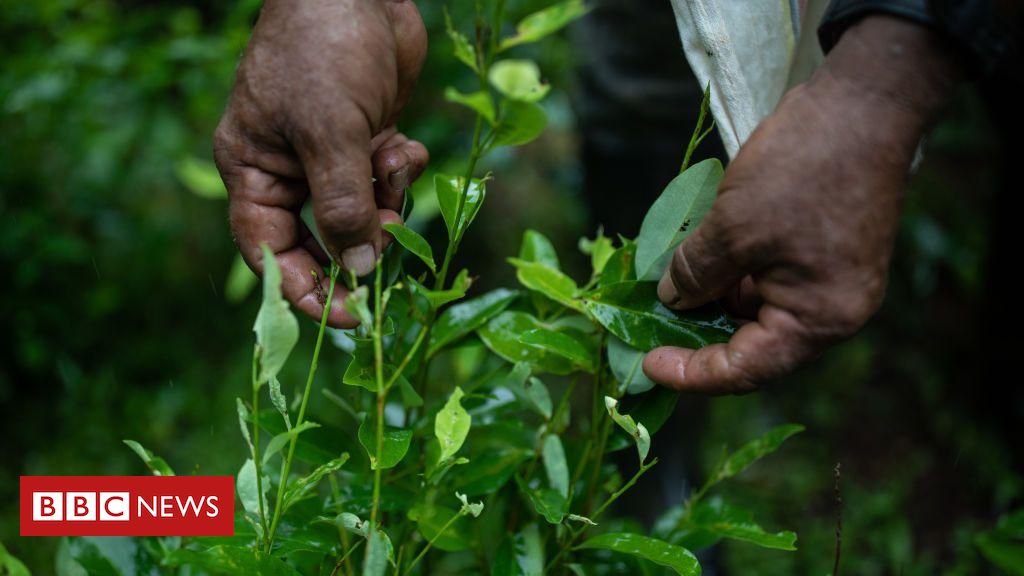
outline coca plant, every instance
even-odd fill
[[[489,175],[479,175],[478,162],[496,147],[524,145],[541,134],[547,121],[541,102],[549,91],[535,62],[505,57],[515,46],[539,41],[587,12],[580,0],[562,2],[524,18],[511,36],[501,37],[505,0],[498,0],[484,13],[477,1],[476,30],[468,36],[447,25],[455,57],[471,70],[476,86],[471,92],[449,87],[444,96],[475,114],[469,157],[462,175],[437,174],[433,182],[448,238],[441,251],[404,225],[384,225],[396,240],[362,285],[333,266],[323,282],[323,301],[329,302],[339,280],[350,284],[346,307],[362,324],[352,331],[329,331],[322,317],[302,396],[289,399],[277,377],[297,341],[300,327],[280,292],[280,269],[266,248],[262,306],[256,319],[251,390],[236,405],[248,456],[236,477],[240,508],[234,538],[138,539],[135,557],[157,571],[184,567],[212,573],[371,575],[456,574],[534,575],[538,574],[701,573],[694,551],[727,538],[778,550],[795,550],[794,533],[764,531],[750,513],[710,494],[713,488],[774,450],[802,427],[786,424],[721,457],[703,485],[683,504],[669,508],[650,531],[614,514],[614,503],[659,461],[649,455],[651,437],[673,412],[678,395],[651,383],[641,371],[643,352],[664,344],[697,347],[727,340],[735,328],[715,306],[680,315],[658,303],[655,283],[675,248],[709,210],[723,169],[716,159],[686,166],[701,137],[707,99],[679,175],[668,186],[646,216],[638,239],[584,238],[578,245],[591,261],[590,277],[577,280],[561,271],[554,247],[539,231],[527,230],[517,256],[509,259],[521,286],[467,297],[473,281],[470,271],[453,269],[455,255],[486,198]],[[352,358],[343,374],[322,375],[324,397],[310,398],[320,355],[337,351],[323,345],[329,338]],[[69,540],[70,555],[95,571],[106,561],[97,541]],[[323,425],[306,418],[310,401],[336,403],[340,419]],[[155,474],[174,474],[164,461],[129,441]],[[608,458],[620,450],[635,450],[636,460],[621,472]]]

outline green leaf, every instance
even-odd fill
[[[700,542],[707,546],[722,538],[726,538],[753,544],[766,548],[790,551],[796,550],[796,534],[789,531],[769,533],[753,521],[753,512],[727,504],[720,498],[716,497],[706,500],[699,500],[687,520],[682,524],[683,532],[674,534],[672,540],[677,543]]]
[[[547,419],[551,419],[553,412],[553,406],[549,390],[542,381],[535,377],[530,377],[524,388],[525,394],[531,405],[535,407],[538,412]]]
[[[465,35],[455,29],[445,5],[444,12],[446,32],[453,43],[453,52],[457,59],[465,64],[475,72],[478,72],[477,55],[474,47],[469,41]]]
[[[186,157],[179,161],[175,168],[176,174],[180,182],[190,191],[197,196],[209,199],[227,199],[227,190],[214,163],[206,160],[202,160],[194,157]]]
[[[687,549],[669,544],[659,540],[636,534],[626,533],[606,533],[592,538],[577,547],[577,549],[600,549],[609,550],[637,557],[671,569],[681,576],[698,576],[702,573],[700,566],[695,556]]]
[[[723,168],[717,159],[708,159],[691,167],[671,181],[646,214],[637,241],[636,264],[636,276],[642,280],[657,280],[663,271],[654,267],[663,255],[671,252],[700,222],[710,209],[715,199],[718,186],[723,174]]]
[[[620,389],[630,394],[640,394],[653,388],[656,384],[646,377],[642,369],[643,360],[645,353],[630,347],[619,339],[613,336],[608,339],[608,362],[614,376],[621,385]]]
[[[564,332],[558,332],[542,328],[528,330],[520,336],[520,342],[566,358],[571,361],[574,365],[587,372],[595,372],[597,362],[597,350],[573,334]]]
[[[399,464],[408,451],[413,433],[412,431],[386,427],[383,434],[383,449],[379,462],[376,456],[376,429],[372,418],[364,416],[361,421],[358,431],[358,438],[370,458],[371,469],[389,469]]]
[[[648,350],[665,345],[693,348],[699,348],[710,344],[728,341],[735,329],[727,317],[712,306],[706,306],[700,309],[678,314],[664,306],[658,299],[656,282],[623,282],[609,285],[587,295],[584,300],[584,306],[594,319],[631,347],[641,350]]]
[[[616,252],[612,240],[606,237],[599,231],[595,239],[591,240],[585,237],[580,238],[578,246],[581,252],[591,257],[592,275],[596,277],[600,276],[608,262]]]
[[[378,386],[375,369],[372,359],[367,359],[357,354],[352,359],[343,375],[342,381],[345,385],[362,387],[372,392],[377,392]]]
[[[530,102],[536,102],[544,98],[550,90],[550,86],[541,82],[539,68],[536,63],[530,60],[508,59],[495,62],[490,69],[489,78],[491,85],[500,93],[509,99]]]
[[[188,566],[194,571],[212,574],[230,576],[245,574],[265,576],[297,576],[301,574],[282,560],[269,555],[255,556],[252,546],[225,546],[221,545],[203,550],[197,550],[184,548],[171,551],[164,556],[163,564],[171,567]]]
[[[422,397],[418,394],[409,381],[405,378],[400,376],[397,381],[404,406],[409,407],[420,407],[424,404]]]
[[[519,260],[541,264],[555,270],[560,270],[560,265],[558,255],[553,245],[549,239],[541,233],[532,229],[528,229],[524,232],[518,255]]]
[[[521,493],[529,499],[538,514],[545,518],[545,520],[551,524],[560,524],[567,513],[569,504],[567,498],[554,489],[532,489],[520,478],[516,477],[517,484]]]
[[[1011,513],[1000,518],[996,528],[979,534],[975,537],[974,542],[982,556],[990,562],[1009,574],[1016,576],[1024,575],[1024,508]]]
[[[635,422],[632,416],[620,414],[618,410],[618,401],[611,397],[605,395],[605,407],[615,423],[634,439],[636,444],[641,465],[643,465],[648,455],[650,447],[650,435],[644,424]]]
[[[261,497],[257,489],[258,484],[257,479],[256,469],[254,461],[250,458],[245,462],[237,475],[236,486],[243,508],[247,513],[259,518],[260,509],[259,502]],[[262,493],[263,502],[263,510],[268,510],[266,498],[266,494],[270,487],[268,482],[262,482],[263,494]]]
[[[486,194],[486,187],[483,180],[473,179],[467,189],[464,178],[441,174],[437,174],[434,179],[434,183],[441,213],[446,225],[450,238],[460,237],[473,221],[484,201]],[[466,187],[466,194],[462,214],[457,227],[455,221],[459,199],[463,192]]]
[[[254,459],[256,456],[254,446],[251,439],[250,432],[248,427],[250,419],[250,414],[248,408],[240,398],[236,398],[236,410],[239,424],[242,435],[248,446],[250,454]]]
[[[505,311],[491,319],[487,324],[478,329],[477,333],[486,346],[497,355],[512,363],[526,362],[538,371],[564,375],[573,372],[572,364],[566,358],[556,355],[534,346],[524,344],[519,341],[520,335],[530,330],[538,328],[551,328],[528,313],[516,311]]]
[[[495,110],[493,100],[490,93],[485,91],[479,91],[466,94],[460,92],[452,86],[445,89],[445,99],[450,102],[462,105],[467,107],[486,119],[490,125],[494,125],[496,121]]]
[[[256,386],[260,386],[278,374],[298,340],[299,334],[298,321],[290,310],[287,301],[283,299],[281,291],[281,272],[275,257],[265,243],[261,246],[263,253],[264,274],[263,283],[264,287],[262,303],[253,328],[259,349],[259,368]]]
[[[518,296],[518,292],[505,289],[497,289],[465,302],[454,305],[445,310],[438,318],[433,325],[427,355],[432,357],[447,345],[460,339],[480,327],[490,319],[502,311]]]
[[[0,543],[0,574],[7,576],[31,576],[29,571],[25,565],[19,560],[8,552],[2,543]]]
[[[569,490],[569,470],[561,438],[554,434],[550,434],[545,437],[542,449],[542,458],[549,485],[564,498],[568,498]]]
[[[406,281],[410,284],[414,292],[426,298],[432,308],[436,309],[446,304],[464,297],[472,283],[467,270],[463,269],[453,280],[450,288],[442,290],[431,290],[410,277],[406,277]]]
[[[544,572],[545,559],[544,554],[544,547],[537,524],[529,524],[514,537],[514,551],[516,563],[522,572],[522,576],[541,576]]]
[[[291,429],[291,424],[288,412],[287,400],[282,392],[280,383],[276,377],[270,380],[269,385],[269,393],[272,403],[281,415],[285,423],[286,429]]]
[[[436,272],[436,268],[431,247],[423,237],[413,230],[403,225],[394,223],[387,223],[382,225],[382,228],[393,235],[400,244],[423,261],[432,272]]]
[[[349,453],[344,453],[339,457],[334,459],[319,466],[309,474],[299,478],[289,483],[284,495],[282,505],[282,514],[289,509],[293,505],[304,498],[314,490],[323,477],[338,470],[349,460]],[[268,483],[264,483],[265,489]]]
[[[535,103],[516,100],[507,100],[503,103],[500,116],[489,137],[489,148],[504,146],[514,146],[523,145],[535,139],[543,132],[547,124],[547,116],[543,109]]]
[[[359,286],[348,294],[344,301],[345,308],[353,318],[357,319],[361,325],[368,327],[373,326],[373,317],[369,307],[369,292],[367,286]]]
[[[133,440],[126,439],[122,442],[126,445],[138,455],[149,470],[156,476],[174,476],[175,474],[169,465],[161,458],[156,456],[137,442]]]
[[[435,435],[439,442],[441,450],[439,461],[443,462],[456,454],[463,444],[468,434],[471,424],[471,418],[467,411],[461,405],[460,401],[464,394],[461,388],[456,387],[443,408],[438,413],[435,420]]]
[[[236,255],[232,262],[224,287],[224,293],[226,301],[233,304],[237,304],[246,299],[253,289],[258,283],[259,279],[252,271],[240,255]]]
[[[471,461],[459,468],[457,473],[452,480],[452,488],[470,496],[477,496],[495,493],[503,487],[513,475],[520,464],[532,458],[534,452],[518,449],[501,449],[487,450],[473,457]]]
[[[321,426],[313,421],[305,421],[299,425],[284,432],[274,436],[267,445],[263,455],[262,462],[265,467],[271,458],[279,452],[302,432]]]
[[[602,271],[597,285],[602,288],[612,284],[636,281],[635,268],[636,243],[625,239],[623,246],[615,250],[606,263]]]
[[[804,426],[795,424],[786,424],[774,428],[755,440],[751,441],[726,457],[713,475],[715,483],[737,475],[759,459],[777,450],[786,439],[804,430]]]
[[[377,529],[372,531],[367,539],[365,557],[362,572],[363,576],[383,576],[387,569],[389,558],[393,555],[391,541],[382,530]]]
[[[516,28],[516,34],[502,40],[499,46],[499,51],[503,51],[518,45],[535,42],[556,32],[573,21],[585,15],[589,10],[584,4],[582,0],[568,0],[551,6],[529,15],[519,22]]]
[[[532,262],[521,260],[517,258],[511,258],[507,261],[517,268],[517,278],[522,285],[532,290],[539,292],[550,299],[574,310],[583,311],[583,307],[579,301],[575,299],[578,287],[574,280],[556,269],[538,262]]]

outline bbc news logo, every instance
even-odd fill
[[[229,536],[234,534],[234,489],[232,476],[157,477],[153,476],[22,476],[20,480],[20,535],[25,536]]]

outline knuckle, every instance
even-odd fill
[[[360,232],[370,225],[376,216],[376,208],[372,202],[367,201],[350,194],[323,200],[317,208],[317,223],[326,234],[338,236],[343,236]]]

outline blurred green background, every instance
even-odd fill
[[[183,160],[210,161],[210,135],[217,121],[260,2],[49,0],[0,3],[0,279],[4,346],[0,346],[0,541],[39,575],[53,572],[56,539],[19,539],[16,519],[19,474],[144,474],[142,464],[120,441],[135,438],[184,473],[234,474],[243,457],[233,398],[246,390],[256,299],[228,303],[224,286],[235,254],[226,223],[226,203],[191,193],[179,174]],[[972,540],[1022,501],[1021,392],[1003,390],[1015,336],[1003,336],[1002,277],[992,265],[1000,183],[998,130],[977,90],[965,90],[927,145],[926,159],[911,183],[887,303],[867,330],[792,378],[745,398],[683,398],[681,434],[656,436],[655,453],[685,452],[693,467],[642,492],[672,499],[712,464],[723,443],[735,445],[756,435],[766,421],[803,422],[809,430],[731,487],[732,498],[753,509],[766,528],[796,530],[800,539],[797,553],[771,552],[729,542],[711,553],[707,574],[825,574],[831,571],[837,519],[833,467],[842,463],[843,574],[989,574]],[[575,240],[594,231],[574,111],[580,100],[576,63],[593,52],[572,35],[528,49],[557,91],[547,104],[553,122],[546,136],[521,151],[497,154],[488,164],[498,176],[463,260],[481,279],[479,290],[515,282],[504,258],[515,253],[523,228],[536,228],[555,240],[570,270],[584,268]],[[400,126],[431,149],[433,168],[441,170],[465,150],[468,117],[442,100],[443,87],[467,80],[448,54],[440,3],[420,2],[433,42],[417,95]],[[319,386],[337,386],[342,354],[325,354]],[[514,18],[547,3],[541,0],[509,2]],[[613,168],[629,181],[643,167],[626,160]],[[623,189],[619,202],[640,203],[636,189]],[[675,122],[690,126],[696,111],[679,110]],[[465,17],[472,3],[455,0],[452,12]],[[300,383],[301,361],[281,380]],[[311,348],[312,331],[307,323],[300,346]]]

